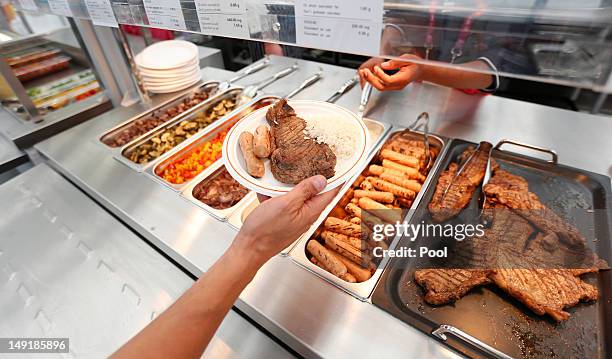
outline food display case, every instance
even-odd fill
[[[2,132],[20,147],[28,147],[39,140],[92,117],[110,108],[111,104],[97,75],[86,53],[80,46],[75,34],[68,27],[45,34],[23,36],[0,44],[1,68],[4,89],[2,97],[3,113]]]
[[[383,166],[389,141],[399,136],[431,146],[437,154],[423,174],[418,160],[419,187],[401,207],[390,203],[388,208],[400,210],[402,222],[420,222],[449,163],[462,161],[459,152],[480,141],[495,143],[508,138],[532,145],[518,154],[493,150],[494,158],[505,169],[517,171],[546,204],[555,209],[577,207],[596,218],[586,231],[599,256],[610,263],[611,202],[610,163],[612,123],[609,117],[591,115],[479,93],[475,94],[418,80],[401,91],[373,92],[368,103],[358,85],[341,95],[335,103],[356,114],[361,109],[374,141],[366,160],[307,232],[263,266],[235,303],[235,308],[296,353],[305,357],[380,357],[451,358],[464,356],[506,358],[564,357],[570,349],[573,357],[607,358],[610,348],[610,312],[609,270],[591,274],[587,284],[598,286],[599,299],[566,310],[572,315],[561,324],[531,312],[496,286],[482,287],[451,305],[437,307],[424,301],[425,290],[416,284],[404,258],[382,258],[361,278],[348,270],[332,272],[314,255],[317,246],[334,249],[322,233],[330,217],[347,223],[359,216],[339,216],[356,197],[346,195],[362,189],[361,171],[371,176]],[[35,149],[52,170],[63,175],[95,204],[118,218],[125,226],[195,278],[203,274],[222,256],[252,211],[258,209],[259,198],[230,177],[216,148],[226,130],[257,107],[271,105],[314,73],[321,73],[321,79],[297,94],[294,98],[325,101],[355,75],[354,69],[280,56],[269,56],[270,66],[226,86],[237,73],[209,67],[202,69],[204,83],[182,93],[115,109],[35,145]],[[398,0],[375,1],[270,1],[248,0],[210,14],[203,5],[180,2],[172,9],[153,11],[150,3],[111,1],[113,19],[119,23],[173,29],[388,58],[402,57],[413,64],[491,75],[496,85],[504,77],[585,88],[604,93],[612,92],[611,70],[610,7],[606,2],[583,3],[522,1],[459,1],[449,2]],[[292,74],[266,86],[253,97],[250,89],[296,62],[298,67]],[[99,22],[99,14],[75,9],[88,7],[78,1],[68,4],[75,17]],[[406,237],[394,234],[383,241],[388,250],[411,246]],[[424,112],[430,114],[427,130],[404,130]],[[534,153],[533,148],[550,148],[556,151]],[[585,340],[567,346],[577,337]],[[211,120],[200,126],[201,117]]]
[[[210,192],[213,181],[223,175],[223,165],[219,160],[198,174],[190,181],[175,188],[164,183],[154,170],[172,163],[211,138],[213,132],[259,100],[255,99],[220,119],[217,126],[192,137],[164,155],[142,173],[117,161],[117,155],[100,142],[100,136],[113,127],[107,121],[112,117],[117,124],[146,111],[146,106],[127,115],[125,110],[110,113],[97,120],[73,129],[36,147],[54,168],[69,178],[102,205],[117,215],[154,245],[196,275],[205,271],[225,249],[250,212],[257,207],[258,200],[253,192],[230,200],[230,208],[217,209],[197,200],[193,191],[197,186],[206,195]],[[241,296],[236,305],[242,312],[263,325],[293,349],[304,355],[339,356],[348,354],[360,357],[371,355],[398,355],[411,352],[415,345],[424,348],[423,357],[437,356],[451,357],[459,353],[487,356],[481,349],[467,352],[462,349],[473,346],[448,333],[446,340],[424,332],[421,324],[386,314],[387,309],[377,297],[385,290],[385,277],[396,267],[383,264],[370,280],[363,283],[346,283],[311,263],[305,248],[311,235],[307,233],[262,268],[257,278]],[[439,138],[441,149],[438,157],[443,165],[448,157],[445,149],[461,137],[475,142],[485,137],[494,143],[505,136],[551,148],[558,141],[575,143],[570,132],[559,130],[558,121],[586,132],[592,140],[571,149],[561,146],[555,148],[562,163],[606,174],[608,164],[586,158],[583,153],[595,143],[605,149],[608,145],[599,129],[611,126],[608,118],[583,114],[578,116],[592,125],[577,122],[574,113],[492,96],[476,98],[464,93],[426,84],[422,84],[394,94],[373,94],[366,113],[367,120],[374,120],[370,127],[379,137],[369,157],[374,158],[386,139],[409,125],[424,111],[433,114],[430,120],[431,139]],[[297,95],[298,99],[326,99],[354,74],[352,70],[324,64],[322,80]],[[273,102],[276,94],[284,94],[321,65],[299,59],[300,68],[290,81],[280,81],[265,89],[268,97]],[[86,164],[65,150],[75,138],[83,138],[79,143],[82,149],[103,168],[104,177],[88,171]],[[271,67],[236,84],[242,86],[248,86],[293,63],[294,59],[271,56]],[[356,110],[360,101],[360,92],[357,87],[338,99],[338,105]],[[206,77],[222,81],[235,75],[229,72],[208,68],[203,70]],[[529,128],[533,120],[542,128],[551,129],[544,138],[538,131],[520,132],[516,128]],[[304,307],[330,308],[325,317],[315,317]],[[418,214],[425,202],[422,198],[408,214],[408,219]],[[351,340],[333,343],[319,339],[323,336],[334,338],[338,335]],[[213,192],[233,187],[228,182],[212,188]],[[433,189],[428,183],[418,195],[425,197]],[[357,337],[369,337],[367,346],[361,345]],[[400,238],[393,238],[392,246],[399,246],[402,242]],[[490,344],[487,337],[475,335],[478,339]],[[435,165],[430,172],[435,176],[439,171]],[[526,114],[518,120],[515,116],[516,112]],[[184,118],[197,115],[195,110]],[[324,215],[316,223],[324,223]],[[606,343],[596,342],[604,349]],[[379,331],[367,328],[386,328]]]

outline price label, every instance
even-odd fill
[[[246,14],[246,6],[244,0],[196,0],[195,2],[197,11],[203,13],[234,14]]]
[[[202,34],[241,38],[249,38],[250,36],[246,14],[246,7],[243,0],[195,0],[196,8]]]
[[[71,11],[67,0],[48,0],[49,6],[52,13],[59,15],[70,17],[72,16],[72,12]]]
[[[24,10],[36,11],[39,9],[33,0],[19,0],[20,7]]]
[[[112,6],[109,0],[85,0],[85,3],[92,21],[96,25],[112,27],[119,27],[113,11]]]
[[[382,33],[383,13],[383,0],[296,0],[296,39],[299,46],[315,48],[323,48],[338,51],[374,55],[378,55],[380,50],[380,42]]]
[[[180,0],[144,0],[144,5],[147,16],[149,20],[149,25],[154,27],[167,28],[179,30],[187,30],[181,7]]]

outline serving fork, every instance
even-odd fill
[[[358,76],[354,76],[341,85],[336,92],[335,92],[325,101],[331,103],[335,103],[339,98],[351,89],[352,89],[357,82],[357,81],[359,77]]]
[[[303,90],[309,87],[315,83],[322,78],[323,71],[322,68],[319,68],[319,71],[310,77],[305,80],[297,87],[286,95],[285,94],[284,98],[289,99],[293,98],[296,95]]]
[[[270,60],[266,57],[265,59],[258,63],[254,65],[248,67],[229,80],[222,82],[219,86],[219,90],[224,90],[230,87],[232,83],[233,83],[243,78],[259,71],[265,68],[270,64]]]

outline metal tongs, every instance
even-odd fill
[[[265,59],[258,63],[248,67],[229,80],[222,82],[219,86],[220,90],[224,90],[230,87],[231,84],[243,78],[259,71],[266,67],[270,64],[270,60],[266,57]]]
[[[412,124],[408,128],[409,130],[414,131],[421,129],[424,135],[425,151],[427,162],[425,170],[429,170],[433,164],[433,158],[430,151],[429,132],[429,114],[426,112],[422,112]]]
[[[479,198],[479,202],[478,207],[480,210],[478,217],[483,219],[483,223],[487,225],[488,219],[482,217],[484,210],[486,202],[486,196],[483,189],[485,185],[489,182],[491,175],[491,157],[494,146],[489,143],[490,146],[487,157],[487,164],[482,182],[479,186],[481,190]],[[488,143],[483,141],[479,143],[477,147],[463,163],[458,170],[455,175],[449,183],[443,193],[442,197],[446,196],[449,190],[452,185],[461,174],[471,163],[480,149],[483,143]]]
[[[490,181],[492,174],[492,150],[502,151],[501,148],[504,144],[509,144],[545,153],[550,154],[552,158],[547,162],[554,164],[558,163],[558,155],[554,150],[508,139],[501,139],[494,147],[493,145],[489,151],[485,172],[481,186],[481,192],[479,198],[479,202],[478,206],[480,209],[479,217],[482,223],[488,226],[490,223],[491,218],[489,215],[483,216],[487,200],[484,188]]]
[[[326,102],[333,103],[334,103],[343,95],[355,86],[359,77],[358,76],[354,76],[346,81],[346,82],[339,87],[338,90],[327,99]]]
[[[429,116],[427,112],[422,112],[413,123],[408,126],[402,131],[393,134],[390,138],[403,137],[409,135],[410,132],[422,130],[420,131],[423,132],[425,148],[426,162],[426,170],[428,170],[432,167],[433,163],[433,158],[431,155],[429,137]]]
[[[248,97],[254,97],[260,90],[269,85],[277,80],[286,76],[297,70],[299,67],[297,63],[296,63],[290,67],[284,69],[254,85],[248,86],[244,91],[244,95]]]
[[[483,180],[480,187],[480,192],[478,206],[480,210],[478,217],[484,225],[488,227],[492,218],[490,215],[484,216],[483,215],[485,211],[486,203],[487,200],[486,195],[484,188],[489,182],[492,174],[492,153],[493,149],[498,148],[491,146],[490,151],[489,149],[487,160],[487,164],[484,175]]]
[[[363,88],[362,91],[359,108],[358,109],[358,114],[357,114],[360,119],[363,119],[364,113],[368,104],[373,87],[370,83],[366,83]]]

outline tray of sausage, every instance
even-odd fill
[[[445,150],[446,140],[436,135],[427,135],[427,142],[423,133],[416,131],[392,128],[390,135],[380,143],[376,150],[371,153],[367,162],[363,164],[359,174],[348,182],[311,228],[290,253],[293,260],[334,285],[361,300],[366,300],[370,295],[388,260],[382,255],[385,250],[395,247],[397,240],[396,236],[385,236],[377,231],[382,225],[405,221],[411,216],[411,212],[419,204],[422,190],[429,185],[431,171],[437,167],[440,153]]]

